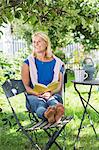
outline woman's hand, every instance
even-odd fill
[[[44,93],[39,96],[47,100],[52,96],[51,92],[46,92]]]

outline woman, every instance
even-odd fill
[[[55,94],[57,93],[61,93],[62,87],[63,74],[64,70],[64,66],[63,62],[52,53],[50,41],[49,37],[44,33],[42,32],[37,32],[32,36],[33,50],[32,54],[25,60],[23,65],[22,68],[22,80],[26,89],[27,94],[27,98],[29,102],[30,103],[26,102],[27,109],[29,109],[29,111],[31,106],[31,110],[31,111],[36,113],[39,118],[43,119],[47,119],[49,123],[51,123],[58,122],[62,117],[64,113],[64,109],[63,105],[59,102],[60,98],[60,96]],[[33,91],[33,87],[36,83],[40,83],[46,85],[54,81],[59,81],[59,87],[53,91],[49,91],[44,93],[38,94]]]

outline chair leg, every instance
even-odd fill
[[[29,140],[34,148],[36,149],[34,150],[41,150],[41,148],[35,143],[34,142],[32,139],[32,138],[23,127],[20,122],[11,104],[11,103],[7,97],[7,99],[9,104],[11,108],[15,119],[17,124],[18,124],[19,128],[17,131],[20,130],[22,131],[24,135],[26,135]]]
[[[66,123],[62,128],[61,126],[61,129],[57,131],[55,131],[49,139],[49,140],[46,145],[45,144],[44,150],[50,150],[48,149],[52,146],[53,142],[54,144],[56,139],[65,127]],[[61,150],[63,149],[59,146],[58,148]]]
[[[52,135],[46,130],[44,130],[47,134],[50,138]],[[60,145],[55,141],[54,142],[59,149],[61,149]]]

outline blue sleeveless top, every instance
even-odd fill
[[[37,69],[38,83],[45,84],[43,85],[47,85],[52,82],[54,74],[54,68],[56,61],[55,59],[52,60],[48,62],[43,62],[37,59],[38,58],[33,58],[35,59],[35,64]],[[29,62],[27,58],[24,62],[25,63],[28,65],[29,65]],[[63,73],[64,69],[63,66],[60,71],[61,72]]]

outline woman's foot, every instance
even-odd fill
[[[59,122],[64,114],[64,108],[62,104],[60,103],[59,102],[56,106],[56,110],[55,119],[56,122]]]
[[[47,118],[49,123],[54,123],[55,121],[55,114],[56,112],[55,107],[53,107],[49,106],[47,110],[44,114],[45,118]]]

